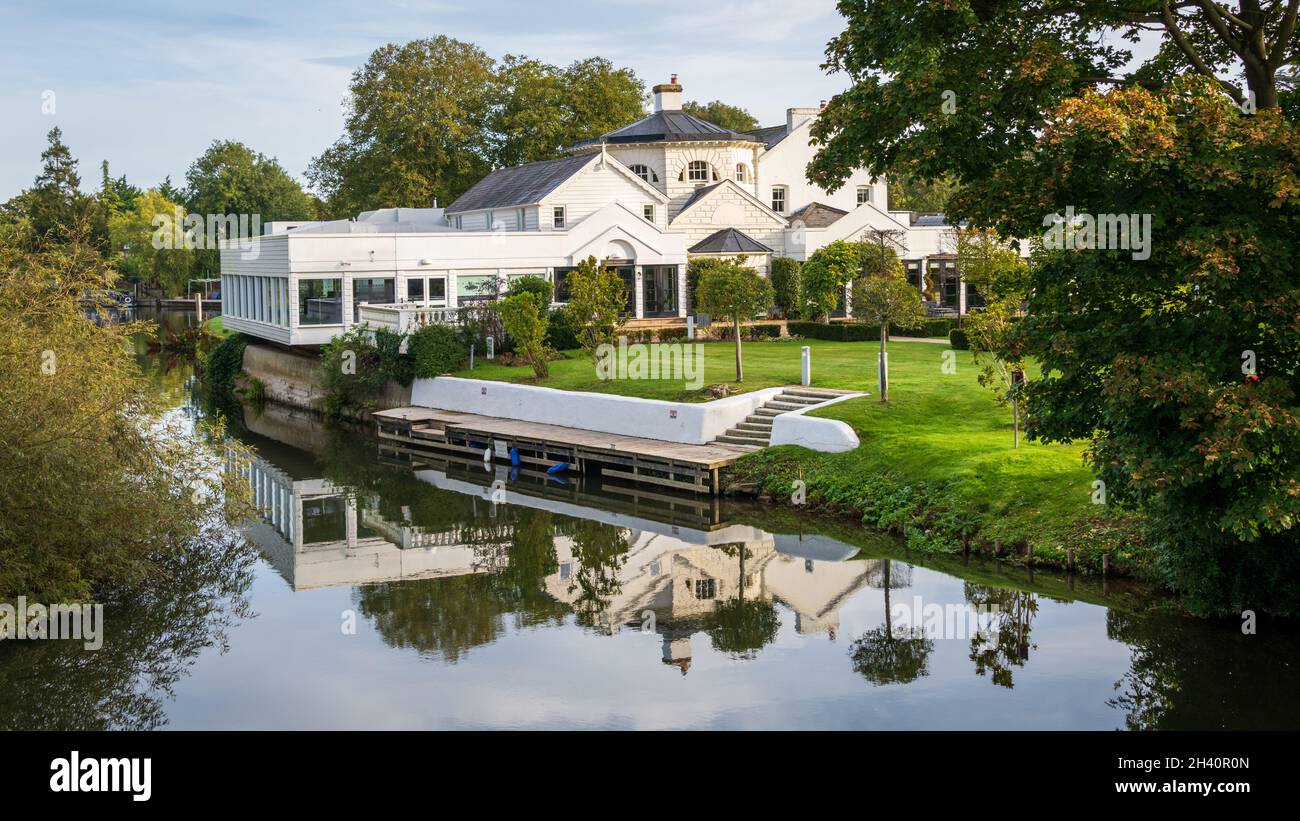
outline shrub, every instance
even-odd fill
[[[437,324],[432,324],[419,329],[410,335],[408,343],[408,350],[413,366],[413,375],[418,378],[431,378],[458,370],[462,368],[468,356],[468,348],[460,334],[448,326]]]
[[[842,297],[846,286],[860,271],[862,264],[861,244],[837,240],[816,251],[800,269],[800,294],[801,316],[810,319],[828,319]]]
[[[499,308],[507,333],[515,339],[516,352],[529,364],[537,378],[544,379],[549,375],[549,351],[544,342],[546,330],[547,315],[546,306],[540,294],[527,291],[504,297],[499,303]]]
[[[790,334],[806,338],[841,342],[852,341],[879,341],[879,326],[871,323],[847,322],[824,323],[799,321],[788,323],[787,329]]]
[[[568,313],[562,308],[557,308],[550,311],[545,340],[546,345],[555,350],[569,350],[576,349],[581,347],[577,334],[571,323]]]
[[[510,278],[505,296],[514,296],[524,293],[532,294],[538,297],[541,304],[545,310],[551,304],[553,296],[553,287],[550,281],[543,276],[530,275],[520,277]]]
[[[391,379],[403,385],[410,385],[414,372],[413,358],[409,354],[402,354],[401,347],[406,335],[386,328],[376,328],[372,340],[379,353],[386,380]]]
[[[235,377],[241,372],[243,356],[248,339],[238,333],[224,339],[208,353],[205,361],[203,379],[211,388],[229,392],[233,387]]]
[[[318,371],[325,393],[321,400],[322,409],[330,416],[340,417],[360,414],[372,408],[388,379],[388,371],[383,356],[374,343],[368,330],[363,326],[357,326],[335,337],[322,348]]]
[[[621,277],[612,269],[598,264],[594,257],[589,257],[568,275],[570,299],[565,308],[571,326],[575,331],[582,349],[595,360],[597,350],[601,344],[615,344],[624,320],[623,314],[627,303],[626,287]]]
[[[480,356],[485,353],[487,337],[493,337],[495,352],[507,352],[513,350],[513,344],[504,328],[496,301],[475,301],[461,307],[459,311],[459,323],[456,330],[467,356],[472,345]]]
[[[949,341],[950,347],[956,350],[969,350],[969,341],[966,332],[959,328],[953,328],[949,333]]]
[[[787,318],[798,318],[800,314],[800,283],[801,265],[800,261],[786,257],[778,257],[771,260],[770,276],[774,290],[776,306],[781,316]]]

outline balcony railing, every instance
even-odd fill
[[[415,303],[369,304],[364,302],[359,309],[359,322],[367,324],[373,328],[382,327],[401,333],[408,334],[422,327],[437,324],[453,326],[459,324],[459,309],[454,307],[425,306]]]

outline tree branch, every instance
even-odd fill
[[[1168,2],[1163,2],[1161,12],[1165,28],[1174,43],[1187,58],[1194,68],[1203,75],[1215,79],[1238,104],[1242,103],[1244,99],[1242,92],[1234,85],[1217,77],[1213,71],[1204,61],[1184,35],[1178,26],[1176,17]]]
[[[1297,14],[1300,9],[1300,0],[1289,0],[1287,8],[1279,27],[1276,40],[1268,56],[1267,63],[1270,69],[1275,70],[1281,66],[1286,58],[1287,48],[1296,30],[1297,20]]]

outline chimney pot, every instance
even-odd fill
[[[675,85],[678,81],[676,72],[671,75],[670,83]]]
[[[819,106],[820,109],[824,109],[826,107],[827,101],[825,100],[821,100]]]

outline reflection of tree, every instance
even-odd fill
[[[883,587],[886,624],[865,633],[850,645],[850,657],[854,670],[876,686],[899,683],[909,683],[928,674],[928,659],[934,647],[933,640],[925,637],[914,617],[911,629],[893,629],[890,589],[910,587],[910,574],[905,571],[894,578],[891,560],[882,559],[880,575],[872,578],[871,585]]]
[[[555,571],[556,561],[551,515],[542,511],[503,507],[498,516],[509,510],[516,524],[498,573],[478,573],[458,576],[384,583],[360,588],[355,594],[360,612],[371,620],[389,646],[410,648],[455,664],[467,650],[495,641],[504,630],[508,616],[518,628],[560,619],[567,609],[544,593],[544,578]]]
[[[161,557],[158,572],[137,586],[104,596],[104,645],[97,651],[87,651],[80,641],[0,641],[0,729],[61,730],[155,729],[167,725],[165,701],[201,651],[212,646],[225,653],[228,630],[238,621],[251,616],[246,598],[256,554],[240,539],[215,523],[190,549]]]
[[[1294,634],[1242,635],[1239,622],[1220,622],[1186,619],[1170,614],[1135,614],[1112,610],[1107,613],[1107,637],[1130,645],[1130,669],[1115,683],[1116,697],[1106,703],[1124,713],[1125,727],[1132,730],[1165,730],[1218,729],[1275,730],[1300,728],[1300,706],[1294,697],[1295,679],[1281,669],[1300,652],[1300,641]]]
[[[573,604],[578,623],[588,627],[598,625],[612,598],[623,589],[617,574],[626,562],[626,554],[630,547],[627,530],[615,526],[588,520],[574,522],[569,533],[572,540],[572,553],[576,565],[568,589],[569,593],[578,592]]]
[[[715,650],[729,654],[736,658],[753,659],[758,651],[775,639],[779,626],[779,619],[773,602],[761,599],[746,600],[745,596],[746,580],[746,562],[753,557],[753,552],[743,543],[721,545],[716,548],[728,556],[737,558],[739,565],[739,580],[737,597],[716,603],[706,622],[706,629]]]
[[[994,684],[1009,688],[1013,688],[1013,667],[1023,667],[1031,651],[1038,649],[1030,640],[1032,622],[1038,610],[1037,597],[1031,593],[1011,589],[990,587],[969,583],[964,584],[966,601],[973,606],[990,608],[987,627],[975,633],[970,640],[970,659],[974,662],[977,675],[990,674]]]

